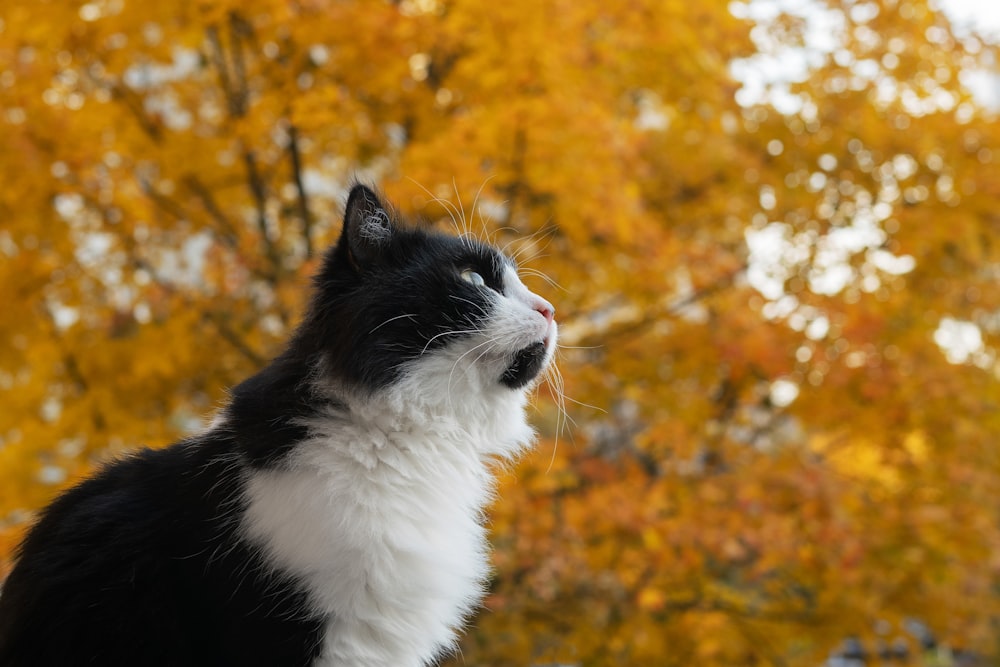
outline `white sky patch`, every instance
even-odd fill
[[[790,276],[789,266],[782,260],[789,248],[788,235],[790,231],[789,226],[783,223],[772,222],[760,229],[746,229],[745,238],[749,252],[747,278],[750,285],[768,299],[773,301],[784,295],[784,284]]]
[[[980,328],[974,323],[949,317],[943,317],[933,335],[935,343],[939,346],[949,362],[955,364],[963,364],[973,360],[984,352],[985,348]]]
[[[762,314],[772,320],[800,315],[795,297],[784,290],[788,280],[797,275],[805,277],[809,291],[832,296],[855,284],[868,293],[881,288],[881,276],[901,276],[916,269],[913,256],[896,256],[883,248],[888,235],[881,225],[892,213],[892,204],[901,198],[898,182],[906,180],[919,166],[909,155],[897,155],[892,161],[894,182],[883,186],[875,201],[860,202],[854,217],[823,235],[798,230],[797,226],[778,221],[756,223],[744,232],[749,254],[747,280],[767,301]],[[850,68],[861,85],[874,86],[881,105],[898,100],[908,112],[917,115],[954,109],[958,99],[942,88],[925,100],[891,76],[884,76],[876,61],[854,61],[839,45],[846,25],[842,15],[816,0],[735,0],[728,5],[732,15],[756,22],[751,35],[759,53],[730,63],[730,72],[742,85],[735,99],[743,107],[766,103],[782,114],[815,115],[813,103],[789,91],[789,85],[806,80],[812,69],[822,66],[829,58]],[[1000,0],[931,0],[931,6],[945,14],[959,39],[975,36],[993,44],[1000,43]],[[975,323],[948,317],[942,319],[932,337],[950,363],[972,363],[985,368],[994,364],[995,352],[984,345],[982,330]],[[1000,75],[994,65],[960,71],[960,80],[984,109],[1000,112]],[[803,20],[803,47],[783,45],[771,31],[771,23],[783,13]],[[828,334],[829,324],[822,314],[803,315],[799,322],[809,339],[820,340]],[[833,155],[821,157],[820,168],[809,177],[809,187],[817,192],[825,186],[826,174],[837,167]],[[851,9],[851,19],[863,26],[878,14],[871,3],[859,3]],[[775,210],[779,194],[761,188],[761,211]],[[940,197],[955,189],[949,178],[936,184]],[[783,153],[784,145],[773,142],[767,148],[772,155]],[[784,388],[776,383],[771,390],[777,406]]]
[[[735,17],[750,19],[759,24],[751,30],[751,36],[758,50],[756,54],[747,58],[734,60],[730,65],[733,76],[743,84],[736,97],[738,103],[745,106],[761,103],[769,103],[782,114],[794,114],[802,109],[803,101],[788,91],[788,84],[806,81],[811,69],[819,67],[838,46],[837,35],[843,31],[843,19],[839,12],[828,9],[816,0],[752,0],[748,2],[732,2],[728,8]],[[803,47],[792,47],[778,43],[768,32],[767,25],[784,13],[805,20]]]
[[[67,477],[67,471],[61,467],[53,465],[46,465],[39,470],[37,477],[40,482],[47,485],[57,485],[63,483]]]
[[[1000,76],[996,72],[983,69],[961,71],[959,77],[961,82],[984,107],[994,111],[1000,111]]]
[[[915,260],[911,255],[897,256],[881,248],[877,248],[869,251],[867,255],[868,259],[875,267],[884,272],[891,275],[902,275],[910,272],[915,268],[916,264]]]
[[[730,3],[729,10],[736,17],[749,19],[758,24],[750,32],[758,52],[751,57],[734,60],[730,65],[731,74],[743,85],[736,95],[736,100],[742,107],[768,103],[783,115],[804,112],[810,103],[789,91],[789,84],[804,82],[812,69],[819,67],[830,57],[839,60],[846,52],[840,49],[840,37],[846,28],[841,12],[825,7],[819,0],[749,0]],[[959,38],[974,34],[989,42],[1000,43],[1000,0],[939,0],[931,4],[948,18]],[[1000,112],[1000,76],[995,71],[975,69],[962,72],[961,81],[984,108]],[[876,87],[883,102],[901,97],[899,87],[891,77],[878,76],[880,69],[876,61],[862,60],[853,63],[851,70],[857,78]],[[782,13],[799,18],[804,22],[802,46],[790,46],[779,43],[769,32],[768,27]],[[905,108],[916,115],[952,108],[957,100],[940,88],[927,100],[907,99],[902,99]],[[862,25],[878,15],[873,3],[858,3],[851,8],[852,19]]]
[[[661,99],[653,91],[641,90],[637,104],[637,114],[633,122],[636,129],[647,131],[664,131],[670,126],[670,118],[667,114]]]
[[[179,248],[157,248],[157,252],[151,255],[157,274],[166,277],[174,284],[195,289],[202,288],[205,284],[204,276],[207,254],[213,243],[211,233],[203,231],[187,237]]]
[[[167,64],[143,62],[130,66],[124,73],[123,79],[128,88],[145,93],[142,104],[148,113],[159,116],[170,129],[177,131],[183,131],[191,128],[194,118],[193,114],[181,106],[179,99],[168,86],[173,83],[192,77],[201,67],[201,57],[196,50],[178,47],[173,49],[171,63]],[[146,32],[155,31],[155,24],[149,24]],[[155,41],[147,34],[147,41]]]
[[[780,379],[771,383],[770,388],[769,397],[772,404],[779,408],[786,407],[795,401],[799,394],[799,387],[795,382],[785,379]]]
[[[840,293],[854,280],[856,273],[850,262],[852,257],[868,249],[876,248],[884,243],[886,235],[871,216],[859,211],[849,226],[836,228],[818,239],[814,259],[809,272],[809,281],[810,289],[817,294],[832,295]]]
[[[331,176],[326,172],[318,169],[306,168],[302,172],[303,185],[307,193],[311,196],[320,196],[330,200],[337,200],[342,198],[346,198],[347,191],[341,181]]]
[[[55,325],[61,331],[65,330],[72,326],[78,321],[80,316],[79,309],[51,300],[48,304],[48,309]]]
[[[501,222],[508,220],[510,215],[510,207],[509,202],[505,200],[493,199],[485,195],[479,198],[477,205],[477,212],[480,216],[492,221]]]
[[[793,276],[806,271],[809,288],[813,293],[832,296],[840,293],[857,279],[858,273],[854,266],[856,257],[862,255],[867,275],[874,276],[876,271],[895,276],[907,274],[917,266],[914,258],[908,255],[898,256],[882,248],[888,236],[869,206],[858,211],[848,225],[835,228],[823,236],[810,231],[796,232],[792,226],[783,222],[771,222],[758,229],[750,228],[744,233],[749,253],[747,276],[749,284],[771,302],[779,300],[785,295],[785,283]]]
[[[939,0],[931,3],[934,8],[944,12],[957,30],[961,33],[973,30],[982,36],[996,40],[1000,40],[1000,3],[995,0]]]
[[[168,64],[144,62],[130,66],[125,72],[123,77],[125,84],[134,90],[141,91],[161,87],[167,84],[187,79],[200,68],[200,55],[196,50],[177,47],[172,52],[172,62]]]

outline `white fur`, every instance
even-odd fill
[[[514,391],[498,383],[513,351],[544,338],[551,358],[557,328],[537,311],[542,300],[528,291],[509,270],[504,295],[498,297],[484,332],[428,353],[409,366],[403,378],[387,390],[367,399],[337,395],[348,407],[309,421],[310,438],[296,447],[286,467],[251,473],[247,480],[244,530],[278,568],[294,574],[305,584],[314,611],[330,616],[319,665],[345,667],[421,667],[454,646],[456,630],[479,602],[490,565],[482,512],[494,489],[490,463],[495,457],[510,459],[531,442],[534,434],[525,419],[526,390]]]

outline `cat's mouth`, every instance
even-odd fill
[[[534,379],[545,366],[547,351],[547,342],[539,342],[530,345],[518,351],[509,365],[500,378],[500,382],[511,389],[518,389],[523,387]]]

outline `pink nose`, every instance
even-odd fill
[[[533,305],[534,310],[538,312],[550,323],[554,320],[554,306],[545,300],[537,296]]]

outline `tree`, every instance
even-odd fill
[[[995,68],[996,46],[954,28],[924,0],[830,1],[796,14],[766,15],[759,4],[637,2],[509,3],[421,0],[380,3],[268,0],[165,4],[13,0],[0,9],[0,175],[0,281],[6,313],[0,320],[0,553],[9,554],[34,510],[106,456],[139,444],[162,445],[197,427],[229,387],[274,353],[295,322],[318,251],[336,236],[341,190],[355,172],[377,180],[404,210],[440,224],[481,228],[523,255],[529,279],[556,304],[562,327],[564,393],[543,387],[537,404],[541,444],[505,482],[492,516],[496,571],[486,609],[464,639],[458,664],[815,664],[848,636],[873,646],[904,636],[913,618],[949,646],[995,655],[999,466],[990,446],[997,440],[995,207],[997,123],[963,85],[972,70]],[[755,96],[732,75],[762,58],[794,58],[819,21],[828,38],[794,82],[775,82]]]

